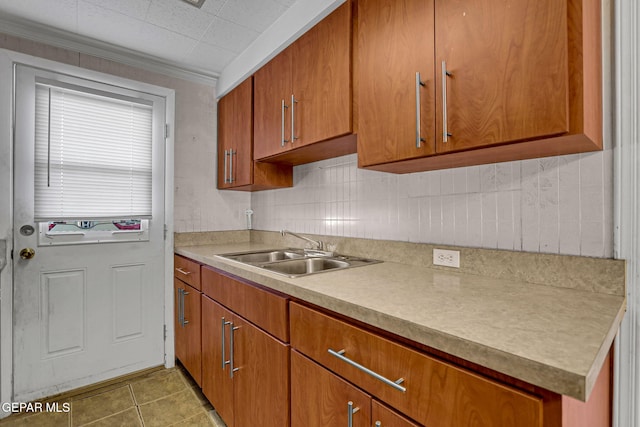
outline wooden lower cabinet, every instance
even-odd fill
[[[253,427],[257,425],[268,427],[289,427],[289,346],[273,337],[205,295],[202,295],[202,360],[203,364],[202,383],[202,391],[225,422],[228,427]]]
[[[343,427],[349,425],[356,427],[367,427],[371,425],[371,397],[354,386],[294,350],[291,354],[291,427]],[[348,424],[350,415],[352,419],[352,424]],[[350,401],[352,405],[351,411],[349,407]]]
[[[201,384],[201,322],[200,291],[174,277],[175,307],[175,353],[176,357],[183,365],[199,386]]]
[[[229,339],[227,322],[232,322],[232,313],[203,294],[201,303],[202,309],[202,389],[203,393],[212,404],[220,416],[226,421],[229,426],[233,426],[234,415],[233,410],[233,380],[229,373],[229,368],[226,363],[229,355],[228,351]],[[223,338],[223,329],[226,333]],[[223,350],[223,342],[225,347]]]

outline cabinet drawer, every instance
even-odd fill
[[[195,288],[196,289],[201,290],[200,272],[200,264],[184,257],[178,255],[174,255],[174,276],[179,279]]]
[[[389,405],[419,422],[430,427],[444,427],[473,425],[509,427],[542,427],[542,399],[498,383],[471,372],[433,358],[410,348],[298,304],[291,302],[290,307],[292,347],[300,351]],[[346,361],[344,357],[368,369],[393,382],[403,379],[399,386],[406,390],[399,390]]]
[[[240,315],[272,335],[284,342],[289,342],[288,303],[288,299],[284,297],[228,276],[208,267],[202,267],[203,293],[224,305],[232,311]]]
[[[202,293],[215,300],[230,309],[232,305],[232,294],[236,280],[228,276],[224,275],[209,267],[203,266],[201,271],[202,277]]]

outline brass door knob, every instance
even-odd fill
[[[26,260],[28,260],[34,258],[35,254],[35,250],[31,248],[22,248],[20,252],[20,258]]]

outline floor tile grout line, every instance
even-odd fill
[[[138,414],[140,422],[140,425],[143,427],[145,426],[145,422],[140,409],[140,406],[136,405],[136,410]]]
[[[156,399],[148,401],[148,402],[141,403],[138,405],[139,407],[153,403],[171,396],[173,396],[179,393],[181,393],[188,389],[186,388],[169,394],[164,395]],[[198,398],[195,396],[194,396],[194,397]]]

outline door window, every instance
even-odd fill
[[[152,104],[148,101],[44,79],[36,79],[34,209],[35,219],[39,224],[39,245],[148,240],[148,221],[151,217],[152,149]]]

